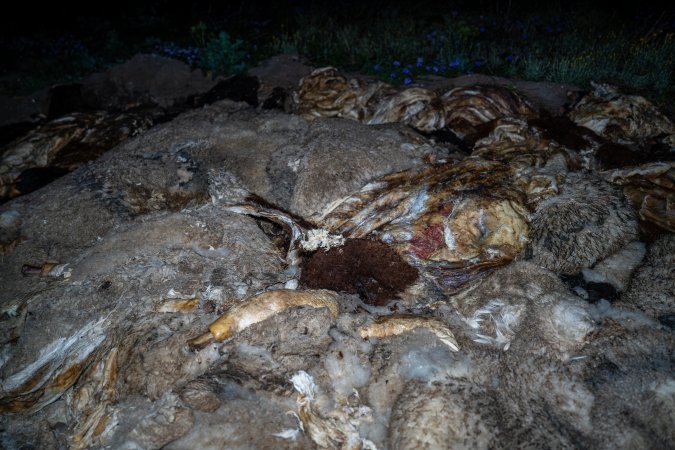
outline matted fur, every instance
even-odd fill
[[[632,280],[629,288],[620,299],[617,304],[620,306],[643,311],[650,316],[666,322],[669,317],[675,316],[675,234],[664,234],[649,247],[647,255],[642,265],[637,270]]]
[[[531,221],[530,248],[534,262],[546,268],[562,274],[573,274],[612,254],[637,237],[637,224],[634,212],[621,192],[607,183],[590,176],[576,173],[568,175],[559,195],[543,202],[536,210]]]

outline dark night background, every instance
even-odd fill
[[[589,10],[598,10],[604,12],[607,20],[627,20],[655,15],[672,15],[674,8],[659,2],[634,0],[628,1],[597,0],[592,2],[577,0],[538,1],[534,0],[470,1],[439,1],[429,0],[407,1],[301,1],[253,1],[212,1],[174,2],[163,1],[145,2],[49,2],[38,6],[29,2],[17,2],[3,12],[2,31],[3,36],[50,32],[91,32],[111,27],[128,26],[137,21],[136,26],[140,27],[145,18],[148,32],[156,31],[157,27],[167,26],[180,28],[211,17],[221,20],[223,24],[235,27],[246,25],[246,21],[271,19],[280,23],[289,20],[296,13],[322,16],[334,14],[347,16],[356,13],[362,17],[364,12],[370,13],[369,20],[393,13],[414,17],[420,20],[432,21],[437,20],[439,15],[453,11],[501,15],[509,13],[516,14],[528,13],[581,14]]]
[[[644,95],[661,105],[672,116],[675,39],[675,16],[673,8],[646,1],[536,1],[532,0],[474,1],[302,1],[263,2],[253,1],[142,2],[51,2],[41,5],[22,1],[4,12],[0,29],[0,95],[24,95],[55,84],[77,81],[84,76],[122,62],[139,53],[154,53],[178,59],[215,76],[241,72],[278,53],[298,53],[314,66],[334,65],[340,69],[369,74],[396,85],[412,83],[425,74],[451,77],[471,72],[532,80],[547,80],[588,87],[590,80],[608,82]],[[423,57],[425,64],[408,74],[395,69],[413,63]],[[224,40],[217,41],[222,31],[228,34]]]

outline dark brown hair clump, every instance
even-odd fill
[[[319,289],[327,289],[359,295],[364,302],[372,305],[381,306],[385,305],[395,298],[396,294],[402,291],[415,281],[418,276],[418,271],[407,263],[392,249],[381,241],[362,239],[349,239],[343,246],[331,248],[327,251],[319,250],[310,256],[303,264],[300,283],[304,288]]]

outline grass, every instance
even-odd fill
[[[485,12],[485,8],[474,12],[436,11],[431,3],[420,0],[419,6],[411,5],[407,10],[355,2],[348,8],[299,9],[276,20],[247,20],[208,18],[208,30],[203,23],[172,36],[123,36],[113,30],[96,35],[104,37],[86,41],[66,36],[60,44],[40,45],[40,38],[22,42],[16,41],[13,49],[4,46],[5,73],[0,77],[0,93],[24,93],[55,82],[67,81],[126,59],[137,51],[153,52],[177,58],[211,73],[240,71],[262,59],[278,53],[300,53],[316,66],[333,65],[345,70],[367,73],[394,84],[410,84],[427,75],[454,76],[467,73],[481,73],[531,80],[546,80],[588,87],[591,80],[618,84],[625,92],[639,92],[669,108],[675,98],[675,22],[673,17],[662,15],[639,17],[608,17],[606,12],[580,9],[563,13],[562,2],[554,13],[535,14],[527,9]],[[7,76],[31,61],[34,66],[12,84]]]
[[[651,89],[660,93],[674,91],[673,75],[675,71],[675,41],[673,29],[658,28],[647,34],[632,24],[603,22],[600,18],[579,15],[570,18],[529,16],[521,20],[509,21],[481,16],[456,17],[446,16],[441,24],[426,28],[407,18],[389,18],[374,24],[355,22],[346,27],[335,20],[318,17],[301,18],[294,32],[282,32],[273,44],[278,52],[294,51],[304,55],[317,65],[331,64],[349,70],[364,71],[396,84],[428,74],[452,76],[474,72],[536,80],[546,80],[579,85],[585,88],[592,81],[605,81],[615,83],[629,90]]]

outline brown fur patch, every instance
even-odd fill
[[[345,292],[358,295],[364,302],[379,306],[385,305],[417,279],[418,274],[417,270],[408,264],[393,250],[385,244],[379,241],[363,239],[352,239],[346,241],[345,245],[325,251],[320,250],[315,253],[304,263],[300,282],[303,287],[314,289],[327,289]]]

